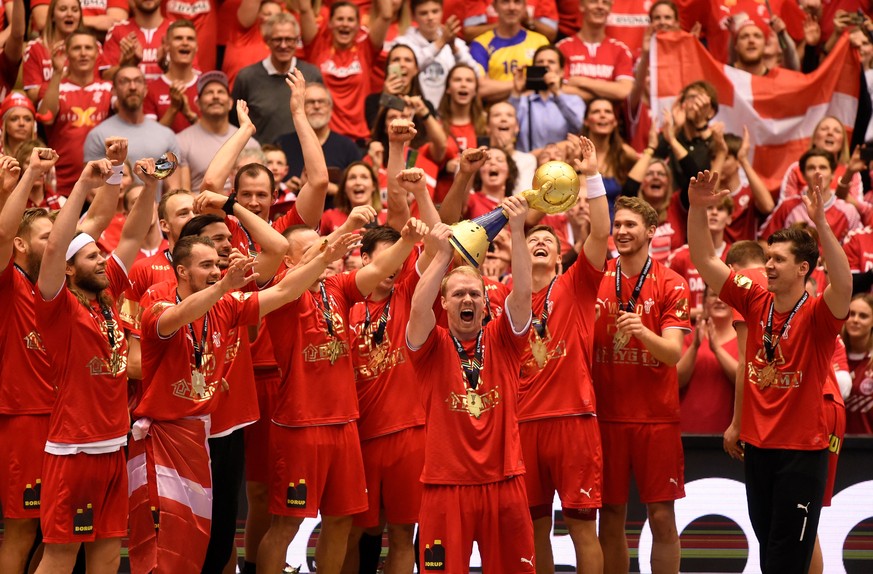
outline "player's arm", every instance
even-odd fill
[[[414,168],[403,170],[397,174],[395,180],[399,185],[404,195],[411,194],[414,198],[419,210],[420,219],[430,228],[441,220],[427,189],[425,174],[420,168]]]
[[[733,323],[737,334],[738,356],[738,368],[736,373],[733,412],[731,423],[724,433],[723,438],[723,449],[733,458],[742,461],[744,455],[743,448],[739,440],[742,418],[743,399],[745,380],[745,350],[748,333],[746,323],[742,321]]]
[[[318,33],[318,25],[312,3],[312,0],[299,0],[300,27],[303,44],[308,46],[314,39]],[[259,0],[252,0],[260,5]]]
[[[393,11],[392,4],[392,0],[376,0],[374,3],[375,10],[371,10],[369,16],[369,39],[376,53],[381,51],[385,42],[389,27],[391,23]]]
[[[109,225],[116,213],[120,191],[120,178],[117,173],[110,181],[114,182],[118,179],[118,183],[106,183],[97,190],[94,199],[79,226],[80,230],[97,239]],[[112,164],[114,173],[122,170],[127,157],[128,149],[128,139],[119,137],[109,137],[104,140],[105,154]]]
[[[459,159],[459,169],[446,196],[440,206],[439,214],[443,223],[452,224],[459,221],[467,203],[474,175],[489,157],[488,148],[484,147],[469,149],[463,151]]]
[[[433,310],[434,301],[439,294],[441,281],[453,257],[453,249],[449,241],[452,234],[451,229],[448,225],[439,222],[430,233],[427,242],[435,247],[434,259],[424,272],[415,288],[411,303],[410,316],[406,332],[407,346],[412,349],[418,349],[425,343],[436,324],[436,320]]]
[[[245,256],[234,250],[230,257],[230,264],[224,276],[217,282],[204,289],[190,295],[176,305],[167,308],[157,320],[157,334],[164,339],[176,333],[183,326],[191,323],[204,316],[227,292],[240,289],[254,277],[249,274],[254,265],[254,258]],[[214,265],[214,261],[206,260],[202,265]]]
[[[355,276],[356,286],[363,296],[368,296],[377,287],[379,283],[393,274],[401,267],[415,246],[429,231],[428,227],[421,221],[411,217],[401,231],[401,239],[377,255],[370,264],[360,268]]]
[[[11,62],[20,62],[23,55],[25,33],[26,35],[25,6],[23,0],[13,0],[12,4],[11,19],[9,27],[9,36],[3,44],[3,50],[7,59]],[[10,16],[7,11],[7,18]]]
[[[119,242],[113,254],[121,261],[125,269],[129,270],[136,259],[142,244],[148,232],[154,217],[156,198],[159,185],[159,181],[150,175],[155,172],[155,160],[151,158],[142,158],[135,163],[134,170],[145,173],[143,179],[143,189],[133,206],[124,224]]]
[[[513,272],[513,285],[512,290],[506,299],[505,306],[514,332],[520,334],[527,331],[531,318],[532,278],[532,268],[530,252],[528,250],[524,234],[524,224],[528,206],[526,201],[521,195],[506,197],[501,205],[509,218],[512,244],[511,251],[511,264]]]
[[[110,160],[105,158],[88,162],[54,223],[45,248],[37,285],[44,300],[51,300],[58,295],[65,282],[66,259],[65,254],[76,233],[77,222],[88,193],[92,190],[103,185],[105,181],[112,173],[112,166]]]
[[[299,139],[307,177],[307,181],[297,193],[296,207],[298,214],[305,224],[314,229],[318,227],[322,216],[329,183],[329,175],[322,147],[314,130],[307,119],[304,106],[306,84],[303,76],[299,69],[295,69],[287,75],[285,81],[291,90],[291,95],[289,104],[292,118]]]
[[[810,218],[814,222],[819,238],[823,259],[828,271],[829,282],[822,296],[834,317],[842,319],[847,317],[852,293],[852,274],[846,254],[827,221],[822,196],[822,187],[823,181],[821,175],[817,174],[813,187],[802,197]]]
[[[602,178],[598,171],[598,162],[593,142],[585,137],[580,138],[582,153],[582,160],[579,166],[581,173],[586,178],[585,189],[579,191],[587,193],[590,217],[590,231],[583,245],[583,250],[587,259],[595,269],[602,269],[605,264],[610,233],[610,222],[608,202]]]
[[[262,291],[259,295],[259,315],[262,317],[290,302],[299,298],[311,285],[317,281],[325,269],[333,262],[342,258],[356,243],[358,239],[356,235],[348,233],[331,242],[326,238],[318,248],[318,253],[313,257],[304,257],[306,263],[299,265],[290,271],[274,286]]]
[[[45,92],[42,97],[37,110],[40,115],[46,117],[40,123],[47,126],[55,124],[60,105],[60,84],[63,78],[66,65],[66,55],[65,50],[61,49],[55,50],[53,46],[49,46],[52,51],[51,55],[52,75],[47,84]]]
[[[236,107],[239,123],[239,129],[220,147],[207,168],[199,191],[208,190],[218,192],[222,191],[240,153],[245,147],[249,140],[255,135],[256,129],[248,114],[248,108],[245,100],[237,99]]]
[[[254,271],[261,279],[260,285],[268,283],[277,271],[288,248],[287,240],[267,222],[241,205],[233,198],[209,191],[203,191],[195,198],[194,208],[197,213],[214,212],[223,211],[225,215],[232,215],[236,217],[241,225],[249,232],[253,241],[262,249],[255,260]]]
[[[409,217],[410,213],[407,198],[407,192],[401,185],[402,181],[398,178],[405,165],[404,153],[407,144],[417,135],[417,131],[411,121],[404,119],[395,119],[388,127],[388,144],[387,181],[388,190],[387,197],[387,225],[398,230],[402,229]],[[426,217],[421,218],[427,223]]]
[[[59,157],[57,153],[48,148],[35,148],[31,153],[30,164],[6,200],[0,212],[0,265],[0,269],[5,269],[13,254],[13,240],[17,233],[33,183],[51,169]],[[9,156],[1,156],[0,161],[0,168],[3,172],[3,180],[7,176],[16,177],[21,172],[17,161]],[[40,154],[45,155],[46,159],[41,158]]]
[[[126,369],[127,376],[131,379],[142,380],[142,355],[140,339],[132,335],[127,335],[128,353],[128,359]]]
[[[708,205],[717,205],[725,196],[730,194],[729,190],[715,191],[718,180],[718,173],[705,171],[691,178],[688,190],[690,204],[689,208],[687,236],[691,259],[704,281],[714,292],[719,293],[730,274],[730,269],[716,254],[707,222],[706,209]]]

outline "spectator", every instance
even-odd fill
[[[84,26],[96,32],[102,38],[109,29],[116,23],[128,17],[129,3],[125,0],[89,0],[86,7],[82,7],[82,22]],[[35,32],[44,30],[54,13],[50,0],[34,0],[31,4],[31,30]]]
[[[221,147],[238,129],[229,123],[229,115],[233,105],[228,89],[228,77],[221,71],[211,71],[199,76],[197,83],[198,98],[197,103],[201,111],[200,121],[179,133],[177,137],[180,153],[181,187],[199,192],[208,167],[213,158]],[[230,180],[226,180],[222,188],[212,190],[230,192]],[[253,138],[245,145],[250,148],[259,148],[258,143]],[[240,118],[241,124],[249,118]]]
[[[282,7],[278,1],[270,0],[228,0],[222,3],[221,10],[222,22],[227,23],[226,40],[222,69],[227,75],[232,87],[240,70],[269,56],[270,52],[261,34],[261,26],[269,19],[282,11]]]
[[[734,46],[736,58],[732,65],[736,68],[756,76],[767,76],[776,71],[771,66],[775,56],[770,55],[770,66],[765,60],[767,46],[771,38],[779,46],[773,34],[765,34],[765,30],[752,20],[746,20],[740,25],[735,38]],[[793,59],[787,61],[786,67],[794,70],[799,69],[795,51]],[[786,42],[790,41],[790,37],[784,33],[784,23],[777,19],[783,33],[780,37]],[[789,47],[786,43],[785,56],[790,56],[790,52],[794,51],[793,41]]]
[[[320,28],[317,23],[311,0],[301,0],[300,21],[304,44],[310,60],[323,72],[325,84],[337,105],[332,114],[331,129],[356,140],[363,140],[369,136],[370,131],[364,119],[364,102],[371,89],[369,75],[376,57],[382,48],[391,19],[391,0],[378,0],[375,12],[371,14],[369,32],[363,34],[360,27],[360,15],[357,6],[345,1],[335,2],[330,6],[330,18]]]
[[[774,208],[773,198],[766,186],[752,166],[748,156],[750,145],[748,128],[744,128],[744,137],[740,138],[734,134],[725,134],[724,138],[727,146],[727,156],[720,173],[719,186],[730,190],[734,206],[730,225],[724,230],[727,241],[731,243],[741,240],[755,240],[762,217],[768,215]]]
[[[536,90],[526,90],[525,69],[516,69],[512,94],[510,101],[517,110],[519,129],[519,138],[517,145],[520,150],[538,155],[539,150],[548,144],[564,140],[568,133],[578,134],[582,126],[582,118],[585,114],[585,103],[582,98],[574,94],[563,93],[562,86],[564,71],[564,55],[552,45],[539,47],[533,56],[533,65],[546,68],[542,86]]]
[[[738,367],[738,350],[736,333],[732,325],[733,310],[718,298],[718,294],[707,287],[704,296],[704,311],[702,316],[698,319],[693,332],[684,337],[685,352],[677,365],[680,393],[681,431],[685,434],[721,434],[732,420],[736,374]]]
[[[273,175],[276,188],[277,189],[273,191],[278,193],[278,201],[292,201],[296,200],[296,195],[291,191],[291,197],[285,197],[288,190],[283,180],[288,176],[288,163],[285,154],[280,147],[273,144],[265,144],[260,147],[265,156],[267,167]]]
[[[850,41],[858,50],[865,81],[867,85],[867,91],[873,104],[873,44],[865,31],[859,28],[850,32]],[[873,121],[868,121],[864,137],[865,142],[873,141]]]
[[[873,296],[865,293],[854,296],[849,307],[849,314],[842,331],[842,337],[846,347],[852,379],[851,393],[846,400],[846,434],[873,435],[873,363]]]
[[[161,0],[131,0],[133,19],[122,20],[111,27],[106,35],[105,52],[106,60],[113,66],[104,73],[105,78],[111,80],[118,69],[130,65],[139,66],[147,80],[157,79],[162,73],[160,62],[164,52],[163,43],[171,21],[161,14]]]
[[[550,42],[554,42],[558,34],[558,11],[554,0],[527,0],[523,8],[522,22],[524,27],[545,36]],[[464,22],[464,35],[472,41],[476,37],[494,29],[499,19],[492,0],[473,0],[468,8]]]
[[[16,155],[19,147],[25,142],[33,139],[36,135],[36,110],[32,102],[23,94],[19,92],[11,92],[3,101],[0,107],[0,131],[3,135],[0,139],[0,152],[4,155]],[[40,117],[41,122],[46,118]]]
[[[354,207],[371,205],[377,215],[378,223],[385,224],[387,214],[382,207],[382,201],[378,192],[379,186],[378,178],[373,168],[360,160],[350,165],[344,170],[339,185],[339,191],[334,200],[335,207],[324,212],[321,220],[320,233],[327,235],[331,233],[345,222]]]
[[[320,83],[307,83],[305,95],[305,108],[308,121],[319,139],[329,172],[336,174],[329,185],[327,193],[331,196],[336,195],[337,189],[338,175],[351,164],[361,159],[361,151],[350,138],[331,130],[330,123],[333,107],[333,101],[329,91]],[[276,144],[283,150],[288,161],[288,175],[291,189],[299,188],[299,181],[304,169],[304,161],[299,136],[294,132],[280,137]]]
[[[532,53],[541,46],[549,44],[549,40],[541,34],[523,28],[522,23],[527,14],[524,0],[492,0],[498,19],[494,28],[478,36],[472,41],[470,49],[472,57],[486,72],[480,83],[479,94],[483,100],[496,101],[504,99],[510,95],[513,84],[513,73],[516,68],[530,66]]]
[[[178,133],[197,122],[200,111],[196,103],[198,93],[196,86],[199,73],[194,66],[199,49],[197,34],[194,24],[188,20],[176,20],[169,26],[165,43],[167,54],[167,71],[158,78],[149,81],[144,106],[145,116],[156,121]]]
[[[4,31],[7,35],[0,51],[0,101],[6,98],[8,91],[16,84],[23,53],[26,26],[24,17],[25,9],[23,0],[14,0],[12,4],[12,11],[7,17],[10,26]]]
[[[112,85],[108,82],[94,79],[98,50],[97,41],[90,33],[79,31],[68,36],[65,46],[65,54],[59,51],[53,60],[55,71],[44,92],[39,108],[46,130],[49,145],[59,152],[60,158],[55,165],[58,193],[67,197],[80,176],[83,163],[83,149],[88,133],[109,116],[111,109]],[[66,77],[62,79],[65,60],[69,60]]]
[[[512,194],[517,194],[530,188],[533,177],[538,164],[535,155],[516,149],[516,143],[519,131],[515,108],[508,102],[499,102],[488,108],[488,146],[492,148],[499,148],[512,158],[518,169],[518,179]]]
[[[198,50],[196,63],[199,70],[211,70],[216,69],[217,39],[219,16],[218,18],[218,8],[216,0],[174,0],[166,4],[166,16],[171,20],[190,20],[195,26]]]
[[[383,96],[394,96],[407,100],[412,97],[423,98],[423,92],[419,80],[420,71],[415,53],[409,46],[402,44],[395,44],[388,53],[385,62],[385,78],[381,92],[368,94],[365,101],[365,117],[368,125],[373,126],[377,116],[383,106]],[[424,100],[430,114],[434,115],[435,107],[426,100]]]
[[[580,0],[579,10],[582,14],[582,25],[577,34],[560,41],[557,46],[563,53],[568,63],[565,73],[569,86],[576,88],[580,96],[589,101],[596,97],[619,101],[625,100],[633,87],[633,58],[628,47],[613,38],[607,37],[606,26],[613,0]]]
[[[464,218],[473,219],[490,212],[501,204],[504,199],[512,195],[518,178],[518,169],[510,155],[500,149],[491,149],[488,154],[488,158],[474,176],[473,185],[474,192],[469,197]]]
[[[582,135],[586,136],[594,143],[610,208],[610,218],[613,214],[613,205],[620,194],[629,168],[634,165],[638,157],[637,153],[623,140],[619,132],[617,118],[613,102],[604,98],[597,98],[590,101],[586,110],[582,131]]]
[[[175,135],[172,131],[155,121],[146,118],[143,111],[143,103],[146,91],[145,77],[139,67],[129,65],[118,69],[113,80],[113,94],[117,99],[117,113],[97,125],[87,136],[84,148],[84,161],[92,161],[105,156],[104,140],[111,136],[128,138],[128,157],[132,163],[144,158],[158,158],[168,152],[173,152],[178,158],[180,154]],[[178,171],[164,180],[165,190],[180,187],[181,177]]]
[[[261,26],[261,32],[269,47],[270,55],[263,60],[243,68],[239,73],[233,87],[232,93],[233,99],[244,99],[249,105],[250,115],[261,141],[267,143],[272,143],[278,140],[280,136],[294,130],[288,103],[292,91],[285,82],[286,75],[293,69],[299,69],[307,82],[322,82],[322,76],[319,70],[311,64],[296,58],[295,53],[300,37],[300,26],[292,14],[281,12],[267,19]]]
[[[467,44],[461,39],[457,37],[461,30],[461,24],[457,16],[449,16],[443,24],[443,0],[412,0],[411,5],[413,18],[417,26],[408,28],[405,33],[397,38],[397,44],[407,45],[413,50],[420,69],[418,78],[424,98],[434,107],[438,106],[448,83],[449,72],[458,64],[465,64],[474,70],[477,75],[482,75],[482,70],[471,56]]]
[[[651,13],[654,5],[647,1],[635,0],[612,0],[605,30],[607,36],[624,44],[631,52],[635,60],[640,57],[642,44],[650,38],[646,33],[650,25],[654,23],[651,18]],[[672,9],[679,12],[674,3]]]

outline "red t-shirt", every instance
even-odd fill
[[[142,60],[139,66],[147,80],[158,78],[163,73],[158,64],[159,51],[166,36],[167,29],[172,21],[166,17],[156,29],[141,29],[134,20],[123,20],[116,23],[108,30],[104,48],[105,59],[113,65],[117,65],[121,57],[120,41],[132,32],[135,33],[143,50]]]
[[[218,7],[215,0],[169,0],[161,4],[162,14],[170,20],[186,19],[192,21],[195,26],[197,41],[197,53],[196,58],[198,67],[204,71],[214,70],[216,66],[217,38],[218,30]]]
[[[765,34],[772,33],[768,25],[770,17],[767,4],[754,0],[736,0],[730,4],[721,0],[709,0],[708,18],[704,18],[701,22],[709,50],[716,59],[722,62],[727,62],[732,35],[727,23],[728,18],[744,13],[758,24]],[[769,0],[769,8],[784,21],[789,35],[798,43],[803,37],[803,23],[806,15],[795,0]]]
[[[558,14],[558,28],[560,35],[569,37],[575,35],[581,29],[582,21],[582,17],[579,8],[579,2],[575,0],[556,0],[556,6]]]
[[[406,327],[409,319],[412,296],[419,279],[418,273],[413,267],[399,276],[390,298],[377,302],[367,300],[353,306],[350,312],[351,354],[354,365],[360,418],[358,422],[359,435],[362,441],[424,424],[425,416],[419,385],[414,384],[415,376],[405,342]],[[374,333],[378,330],[381,318],[390,300],[390,305],[382,343],[378,346],[373,339]],[[370,317],[369,326],[366,322],[368,308]],[[412,266],[417,258],[411,258]]]
[[[498,16],[491,1],[487,0],[474,0],[467,4],[464,21],[475,22],[475,25],[490,24],[496,24],[498,21]],[[558,9],[554,0],[526,0],[526,10],[528,21],[541,20],[552,23],[557,24],[558,20]]]
[[[120,308],[120,315],[122,323],[125,329],[136,337],[140,336],[141,309],[140,302],[148,289],[160,283],[176,281],[169,250],[162,250],[154,255],[134,262],[128,275],[130,285],[124,293]]]
[[[62,287],[58,295],[46,302],[38,291],[35,296],[37,330],[42,336],[50,363],[49,379],[57,386],[57,397],[51,414],[48,441],[66,444],[83,444],[125,437],[129,429],[126,364],[127,360],[127,344],[115,305],[110,307],[114,345],[110,350],[109,329],[99,306],[95,300],[87,309],[68,288]],[[106,263],[105,271],[110,284],[106,291],[113,302],[129,285],[125,271],[116,257],[112,256]],[[111,350],[118,359],[116,365],[112,364]]]
[[[147,93],[143,103],[143,110],[146,116],[159,121],[171,106],[170,94],[171,80],[162,74],[159,78],[149,81]],[[186,88],[185,94],[192,111],[199,116],[200,110],[196,102],[198,97],[197,88],[197,76],[195,76]],[[170,127],[176,134],[192,125],[181,112],[177,112]]]
[[[258,294],[234,292],[226,294],[204,315],[208,323],[206,336],[203,337],[204,317],[193,322],[193,332],[203,353],[201,371],[205,377],[205,387],[200,395],[192,385],[192,373],[196,368],[193,343],[189,327],[182,327],[169,337],[161,337],[158,332],[158,322],[161,315],[176,304],[176,281],[159,284],[149,289],[142,301],[143,307],[141,335],[142,347],[143,397],[132,414],[136,417],[147,417],[157,420],[175,420],[187,417],[202,416],[214,412],[218,402],[211,400],[218,394],[225,374],[227,350],[237,346],[238,338],[236,334],[238,326],[257,324],[259,317]]]
[[[83,18],[87,16],[97,16],[106,15],[108,8],[119,8],[129,12],[129,4],[124,0],[85,0],[81,2],[81,13]],[[30,3],[32,8],[41,5],[50,6],[50,0],[34,0]]]
[[[733,411],[735,382],[726,376],[716,356],[710,348],[708,341],[703,341],[698,349],[692,376],[686,386],[680,390],[681,428],[682,433],[701,434],[722,434],[731,423]],[[736,360],[738,354],[738,345],[736,336],[723,345],[723,349]],[[695,334],[691,333],[685,337],[684,350],[691,346]]]
[[[549,299],[549,315],[546,322],[546,334],[544,342],[548,351],[547,363],[541,368],[533,356],[532,347],[539,338],[533,325],[529,330],[522,360],[521,377],[518,404],[520,422],[553,417],[595,413],[595,398],[590,368],[593,354],[593,327],[595,323],[595,303],[598,287],[603,277],[603,272],[594,268],[583,253],[569,269],[555,280]],[[534,320],[539,322],[543,313],[549,286],[533,294],[532,306]]]
[[[686,244],[687,224],[687,210],[682,206],[678,193],[674,193],[671,197],[667,210],[665,221],[657,227],[650,245],[650,253],[652,257],[662,263],[666,261],[672,251],[678,249]]]
[[[527,339],[527,332],[516,336],[506,313],[484,326],[482,367],[476,392],[482,405],[482,413],[477,419],[467,411],[466,400],[467,384],[456,348],[447,329],[436,325],[420,349],[411,351],[409,355],[423,390],[427,420],[424,467],[420,481],[427,484],[476,485],[496,482],[525,473],[517,421],[517,396],[522,355]],[[474,357],[477,338],[461,342],[467,355]]]
[[[772,212],[760,229],[759,238],[766,239],[777,230],[785,228],[799,222],[805,222],[814,228],[815,224],[810,218],[801,196],[796,196],[785,200]],[[843,200],[833,195],[824,205],[826,219],[838,241],[843,241],[849,232],[862,227],[861,217],[855,207]]]
[[[356,271],[330,277],[323,282],[330,310],[335,338],[342,346],[334,365],[330,361],[330,341],[321,292],[306,291],[296,300],[267,315],[266,320],[276,359],[282,374],[273,421],[279,425],[295,427],[345,423],[359,418],[354,378],[354,369],[349,349],[349,334],[346,325],[350,308],[354,303],[364,300],[355,282]]]
[[[607,262],[607,270],[599,286],[597,301],[593,364],[592,371],[600,419],[609,422],[654,423],[674,423],[680,420],[677,371],[675,366],[668,366],[655,359],[640,341],[634,337],[620,350],[614,350],[614,339],[619,302],[616,297],[615,278],[617,259]],[[637,299],[635,312],[640,315],[643,325],[659,336],[672,327],[689,331],[689,292],[686,281],[653,258],[651,267]],[[621,304],[626,305],[638,280],[638,276],[630,277],[621,278]]]
[[[6,267],[0,274],[0,296],[4,319],[0,324],[0,346],[8,360],[0,361],[0,415],[50,414],[55,400],[55,389],[48,375],[50,367],[44,344],[36,327],[35,314],[36,287],[21,269],[10,259]]]
[[[611,81],[626,80],[633,80],[633,57],[629,49],[622,43],[611,38],[606,38],[601,44],[586,44],[576,34],[558,42],[557,47],[564,55],[566,60],[565,73],[566,78],[580,76]]]
[[[809,298],[796,313],[775,349],[775,365],[778,371],[777,383],[761,390],[758,385],[761,370],[767,365],[763,344],[764,326],[773,294],[746,277],[732,272],[719,295],[724,302],[733,307],[745,318],[748,334],[745,356],[746,365],[742,367],[745,374],[741,439],[760,448],[807,450],[816,450],[828,447],[828,434],[823,407],[823,385],[833,370],[834,342],[844,320],[835,318],[822,297]],[[778,335],[790,313],[775,312],[773,322],[773,332]]]
[[[873,228],[865,227],[850,232],[847,236],[843,247],[848,259],[852,273],[865,273],[873,268]]]
[[[465,216],[468,219],[474,219],[490,212],[499,207],[502,200],[492,197],[479,190],[470,194],[468,199]]]
[[[324,211],[319,228],[319,232],[323,235],[328,235],[344,224],[348,218],[348,213],[337,208],[334,208]],[[387,211],[384,209],[378,213],[377,219],[380,225],[384,225],[387,220]]]
[[[23,90],[29,90],[35,88],[45,88],[54,73],[50,52],[41,39],[37,38],[28,43],[25,47],[22,60],[22,72]],[[101,81],[101,72],[111,66],[103,50],[102,46],[98,41],[98,54],[94,72],[94,81]]]
[[[667,266],[685,279],[689,287],[691,308],[702,308],[704,297],[705,283],[691,260],[690,250],[688,245],[683,245],[672,252],[666,263]],[[724,247],[720,255],[721,260],[725,261],[730,245],[725,242]]]
[[[873,434],[873,366],[870,354],[866,354],[858,358],[849,357],[849,361],[852,377],[852,387],[850,395],[846,401],[846,434]]]
[[[644,33],[650,22],[648,13],[651,3],[638,0],[614,0],[610,9],[605,30],[607,36],[621,42],[627,46],[635,58],[640,56]]]
[[[247,28],[242,27],[237,16],[237,12],[241,4],[241,0],[226,0],[220,5],[219,20],[223,25],[219,27],[219,43],[226,46],[222,69],[228,77],[231,88],[240,70],[247,66],[260,61],[270,55],[270,51],[263,38],[260,31],[260,22],[256,21],[251,27]]]
[[[761,215],[755,204],[751,189],[748,184],[731,193],[734,207],[730,223],[725,230],[725,234],[726,240],[732,243],[743,240],[755,240],[757,237],[757,231],[761,222]]]
[[[59,87],[59,108],[53,124],[46,127],[48,144],[58,152],[60,158],[55,166],[58,193],[68,197],[81,174],[84,163],[84,146],[87,135],[95,126],[107,118],[111,113],[112,86],[111,82],[96,82],[83,87],[63,80]]]
[[[334,105],[330,123],[331,130],[354,139],[367,139],[371,133],[364,116],[364,105],[366,96],[372,92],[369,74],[377,53],[371,43],[368,35],[358,34],[353,48],[339,50],[334,47],[331,31],[323,24],[312,43],[306,47],[307,60],[319,67],[326,86],[333,97]]]

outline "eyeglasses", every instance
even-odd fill
[[[269,42],[274,45],[279,46],[286,44],[292,46],[296,46],[299,41],[299,37],[270,37]]]
[[[304,106],[306,107],[329,106],[331,102],[327,99],[316,99],[314,100],[304,100]]]

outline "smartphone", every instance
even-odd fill
[[[862,146],[860,152],[860,156],[861,160],[868,164],[873,161],[873,146]]]
[[[865,17],[864,13],[860,10],[856,12],[849,14],[849,20],[852,25],[856,25],[860,26],[864,23]]]
[[[338,167],[328,167],[328,174],[330,183],[339,184],[342,178],[342,172],[343,170]]]
[[[528,66],[526,69],[526,77],[525,90],[543,91],[547,89],[547,86],[544,77],[547,71],[546,66]]]
[[[380,96],[379,103],[380,107],[392,109],[403,112],[406,107],[406,102],[401,98],[391,94],[384,93]]]
[[[403,72],[401,66],[395,63],[388,66],[387,69],[387,77],[396,76],[401,76]]]

